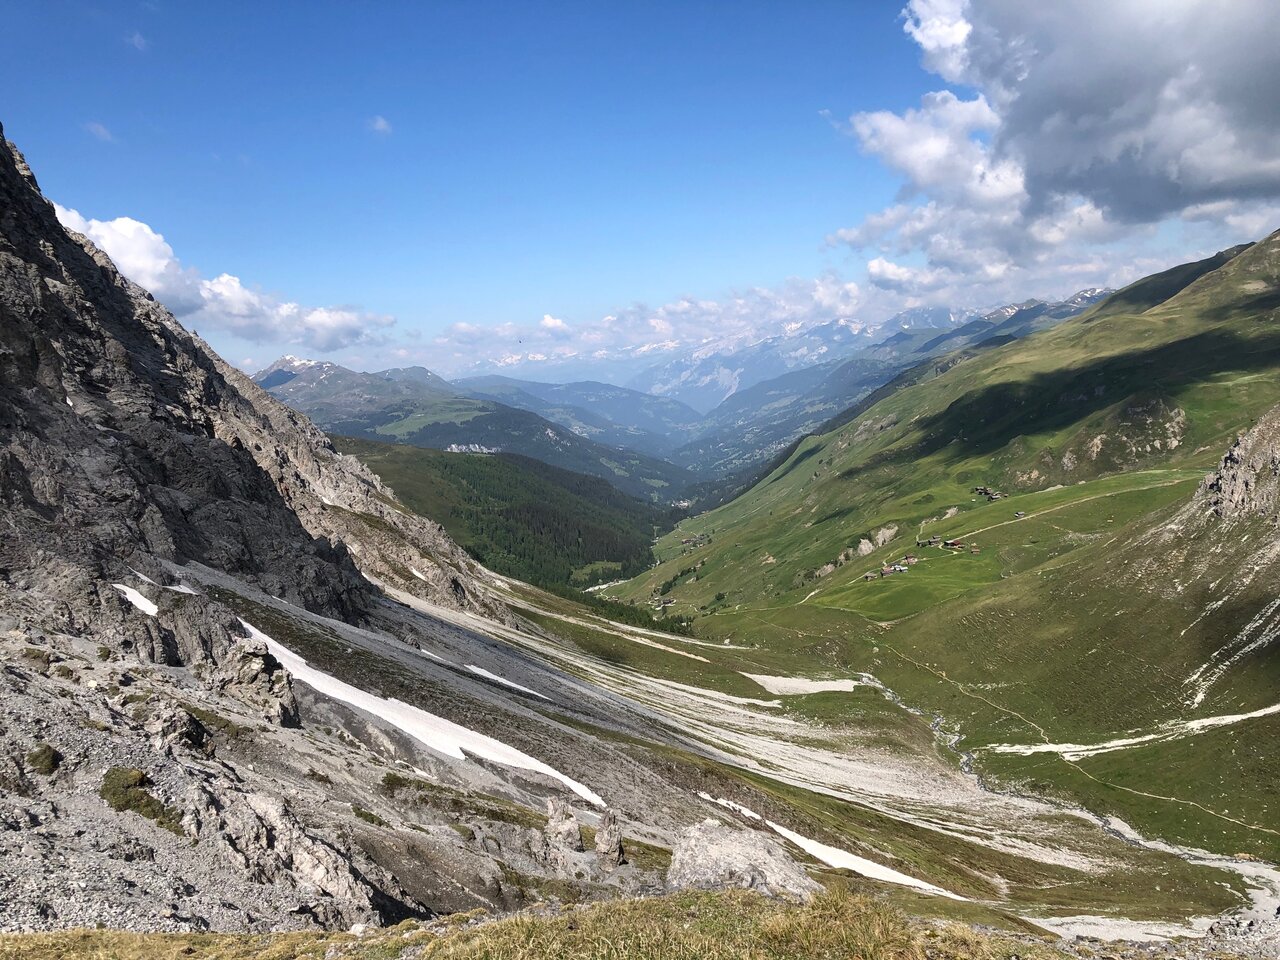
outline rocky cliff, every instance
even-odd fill
[[[68,616],[117,618],[123,600],[109,585],[127,566],[163,582],[163,564],[195,561],[254,580],[266,590],[318,611],[358,618],[372,591],[360,571],[447,606],[485,607],[477,569],[437,526],[401,508],[374,475],[352,458],[341,456],[309,421],[272,399],[181,327],[149,294],[120,275],[106,256],[83,237],[64,231],[16,148],[5,140],[0,149],[0,498],[9,532],[0,546],[0,569],[29,592],[69,604]]]
[[[1217,470],[1206,478],[1199,492],[1200,499],[1218,516],[1228,520],[1246,517],[1261,517],[1273,520],[1280,519],[1280,406],[1264,414],[1249,430],[1238,437],[1224,456]]]

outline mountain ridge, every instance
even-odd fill
[[[533,412],[494,399],[472,396],[428,371],[407,374],[403,371],[357,372],[328,361],[282,359],[256,374],[259,383],[271,381],[270,394],[307,414],[332,433],[462,452],[509,452],[533,457],[555,466],[607,479],[626,493],[659,503],[677,499],[693,478],[685,468],[637,451],[602,443]]]

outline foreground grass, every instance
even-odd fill
[[[470,960],[625,960],[813,960],[817,958],[860,960],[1000,960],[1016,956],[1029,960],[1051,960],[1065,956],[1045,945],[977,932],[963,925],[927,926],[914,922],[886,903],[837,889],[822,894],[806,905],[783,904],[748,892],[686,893],[652,899],[613,901],[555,915],[527,914],[488,923],[468,924],[465,919],[424,924],[410,922],[357,937],[347,933],[299,933],[264,935],[189,934],[135,934],[95,931],[0,936],[0,959],[47,960],[84,957],[94,960],[286,960],[350,958],[354,960],[397,960],[412,957]]]

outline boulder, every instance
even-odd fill
[[[739,888],[753,890],[773,897],[808,899],[822,888],[790,856],[779,842],[759,831],[731,828],[711,818],[686,830],[674,848],[666,884],[671,889],[716,889]]]
[[[208,756],[214,756],[214,746],[204,725],[185,709],[177,705],[165,704],[159,708],[147,719],[144,728],[158,749],[165,750],[177,745],[201,752]]]

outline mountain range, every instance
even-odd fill
[[[530,956],[588,931],[584,955],[662,953],[697,932],[697,957],[736,949],[786,956],[1138,956],[1273,952],[1276,943],[1277,593],[1280,589],[1280,234],[1140,281],[1066,318],[1037,303],[947,326],[898,330],[855,359],[885,362],[861,399],[799,440],[736,499],[681,523],[655,546],[658,564],[591,597],[542,589],[479,564],[425,512],[454,510],[471,536],[522,487],[587,515],[598,500],[568,499],[578,480],[488,454],[478,471],[428,473],[414,446],[332,439],[275,395],[377,437],[433,438],[430,429],[519,414],[576,437],[537,414],[466,395],[420,368],[369,375],[292,359],[249,379],[224,362],[84,237],[64,230],[15,146],[0,138],[0,727],[0,927],[48,934],[0,940],[14,956],[132,955]],[[653,424],[679,410],[662,404],[627,421],[625,395],[603,423]],[[1110,939],[1206,938],[1163,948],[1055,939],[1080,935]],[[473,495],[439,499],[439,484],[474,483]],[[592,561],[566,536],[554,560]],[[617,449],[577,436],[589,456],[618,458]],[[605,532],[630,506],[587,517]]]
[[[643,369],[627,382],[627,386],[647,393],[675,398],[706,415],[737,392],[794,371],[854,353],[857,349],[899,331],[924,328],[943,329],[960,324],[967,315],[947,307],[921,307],[901,312],[882,324],[871,324],[851,318],[840,318],[748,343],[715,340]]]
[[[633,496],[666,503],[689,499],[694,483],[749,474],[805,434],[922,359],[980,342],[1022,336],[1066,319],[1101,299],[1108,291],[1085,290],[1062,302],[1027,301],[971,318],[947,309],[920,308],[900,315],[872,331],[838,320],[726,353],[708,350],[697,354],[697,369],[734,370],[728,396],[705,414],[676,399],[594,381],[553,384],[495,376],[467,378],[451,383],[422,367],[358,373],[328,362],[285,357],[255,375],[257,384],[315,420],[329,432],[455,451],[515,453],[607,480]],[[671,368],[662,376],[703,377],[691,367]]]
[[[396,442],[456,452],[486,453],[503,452],[532,457],[554,466],[606,479],[625,492],[645,500],[668,502],[680,498],[693,478],[680,466],[651,455],[602,442],[585,435],[605,425],[612,433],[624,432],[627,427],[614,427],[598,414],[563,405],[559,409],[566,422],[553,422],[534,411],[459,389],[421,367],[364,374],[327,362],[286,357],[259,372],[254,379],[264,389],[308,416],[332,434]]]

